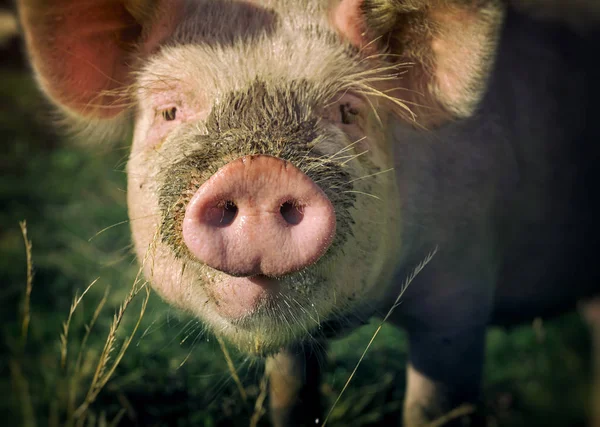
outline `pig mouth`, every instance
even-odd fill
[[[267,319],[271,322],[285,324],[291,322],[297,311],[307,311],[306,307],[313,305],[311,302],[318,287],[319,280],[313,275],[295,278],[293,274],[287,277],[275,278],[262,275],[258,275],[243,277],[234,277],[221,273],[219,279],[205,288],[216,310],[221,316],[237,327],[249,330],[255,329],[257,323],[263,323]],[[315,321],[314,327],[319,326]]]
[[[315,273],[304,274],[299,278],[296,273],[283,278],[273,278],[260,275],[248,277],[234,277],[223,274],[222,281],[205,288],[217,313],[239,332],[243,331],[252,344],[240,343],[246,352],[263,357],[276,353],[281,347],[294,343],[299,343],[342,336],[347,332],[367,323],[375,313],[375,308],[362,305],[356,307],[351,300],[338,300],[336,306],[329,307],[324,310],[320,303],[326,294],[325,278]]]
[[[277,296],[282,288],[279,279],[271,278],[260,274],[258,275],[243,277],[236,277],[230,276],[224,277],[217,283],[207,289],[215,306],[217,312],[223,317],[231,321],[235,321],[241,324],[240,320],[251,316],[265,306],[270,304]]]

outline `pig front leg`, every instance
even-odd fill
[[[406,398],[404,402],[403,418],[405,426],[423,426],[430,425],[435,419],[439,420],[442,414],[448,413],[448,389],[444,384],[434,380],[418,371],[410,363],[407,367],[407,381]]]
[[[474,404],[478,400],[480,388],[480,379],[468,378],[463,385],[447,384],[432,377],[416,369],[410,362],[407,368],[407,386],[403,412],[403,425],[407,427],[416,427],[436,425],[442,425],[447,427],[464,425],[475,426],[485,425],[482,419],[478,419]],[[481,362],[474,361],[475,366],[481,366]]]
[[[321,376],[320,371],[320,366],[324,352],[322,344],[318,346],[286,349],[267,359],[266,367],[269,378],[270,406],[271,419],[273,426],[277,427],[318,425],[322,417],[322,409],[319,389]]]
[[[407,387],[403,414],[404,426],[409,427],[427,426],[446,418],[442,426],[463,425],[466,417],[470,426],[485,425],[471,405],[476,405],[480,397],[484,355],[486,327],[490,316],[493,297],[493,287],[490,280],[481,280],[476,287],[472,280],[452,280],[445,273],[442,281],[436,273],[432,276],[424,271],[424,277],[416,283],[411,284],[413,292],[399,309],[401,317],[391,320],[407,330],[409,339],[409,355],[410,363],[407,370]]]

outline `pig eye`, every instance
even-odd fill
[[[359,113],[357,109],[354,108],[353,109],[349,102],[345,104],[341,104],[340,106],[341,122],[344,124],[351,124],[355,123],[356,119],[356,117]]]
[[[164,120],[167,121],[171,121],[175,120],[177,111],[177,107],[173,107],[165,110],[162,110],[161,114]]]

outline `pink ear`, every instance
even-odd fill
[[[394,85],[396,89],[387,88],[387,94],[392,94],[410,106],[420,124],[436,124],[454,117],[467,117],[474,112],[485,90],[487,79],[494,61],[499,33],[504,16],[502,3],[496,0],[341,0],[332,12],[331,21],[342,37],[359,48],[365,57],[384,59],[389,66],[390,61],[399,65],[399,76]]]
[[[178,0],[154,1],[80,0],[19,0],[20,16],[31,61],[43,88],[52,100],[72,115],[84,118],[110,118],[116,116],[126,108],[127,100],[123,92],[132,82],[131,71],[137,59],[154,48],[173,31],[177,21]]]
[[[366,23],[362,13],[361,6],[364,0],[343,0],[334,8],[330,16],[333,24],[338,30],[340,34],[352,44],[360,48],[364,48],[369,41],[366,31]]]

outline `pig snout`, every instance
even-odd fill
[[[245,276],[262,275],[275,277],[298,271],[315,263],[328,249],[335,234],[336,222],[334,207],[322,190],[305,174],[292,164],[281,159],[264,155],[242,157],[224,166],[199,188],[190,201],[185,212],[182,231],[185,244],[193,256],[206,265],[233,276]]]

